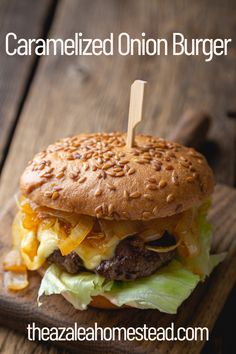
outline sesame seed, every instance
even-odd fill
[[[44,194],[45,197],[51,197],[53,193],[54,192],[49,191],[45,191]]]
[[[187,182],[189,183],[193,183],[194,180],[192,176],[188,176],[186,179]]]
[[[96,190],[95,195],[96,196],[100,196],[102,194],[103,190],[100,188]]]
[[[160,171],[161,169],[161,165],[158,163],[153,163],[153,166],[156,171]]]
[[[108,209],[108,215],[111,215],[113,213],[114,209],[114,208],[113,204],[109,204]]]
[[[130,194],[130,198],[131,198],[135,199],[140,197],[141,195],[141,193],[136,191],[137,192],[134,192]]]
[[[156,205],[153,209],[152,213],[155,215],[157,213],[158,209],[158,207]]]
[[[152,213],[150,211],[146,211],[142,213],[143,218],[146,219],[152,216]]]
[[[134,162],[139,163],[140,163],[141,160],[137,159],[134,159]],[[142,161],[141,164],[143,163]]]
[[[126,211],[122,211],[122,214],[124,218],[129,218],[129,216],[127,212]]]
[[[185,162],[189,162],[188,161],[184,156],[180,156],[179,159]]]
[[[147,184],[146,188],[150,190],[157,190],[158,188],[158,186],[157,185],[153,183],[148,183],[150,184]]]
[[[63,189],[63,188],[59,186],[55,186],[54,189],[54,191],[59,191]]]
[[[120,172],[115,173],[115,177],[121,177],[125,175],[124,171],[120,171]]]
[[[131,175],[135,173],[136,171],[136,169],[132,168],[130,168],[127,173],[129,175]]]
[[[157,146],[158,148],[165,149],[166,148],[166,144],[164,142],[162,143],[158,143]]]
[[[112,171],[106,171],[106,174],[110,176],[115,177],[116,176],[116,172]]]
[[[173,170],[175,168],[171,165],[168,165],[164,168],[167,170]]]
[[[52,200],[56,200],[59,196],[59,192],[58,191],[54,191],[56,192],[53,192],[52,197],[51,195]]]
[[[174,195],[173,194],[169,194],[166,199],[167,203],[169,203],[173,201],[174,199]]]
[[[87,171],[89,169],[89,165],[86,161],[83,165],[84,169],[84,171]]]
[[[173,170],[171,179],[173,184],[178,185],[179,184],[178,177],[178,176],[175,170],[174,172]]]
[[[140,155],[139,151],[136,150],[135,152],[134,150],[132,154],[135,156],[139,156]]]
[[[116,188],[115,185],[109,182],[107,182],[107,185],[109,189],[113,191],[117,189]]]
[[[129,192],[126,190],[124,190],[124,197],[125,199],[129,199]]]
[[[75,179],[78,177],[78,173],[76,172],[71,172],[67,175],[70,177],[68,178]]]
[[[53,174],[51,173],[44,173],[44,174],[39,177],[42,177],[49,178],[53,177]]]
[[[103,164],[102,169],[105,170],[106,170],[112,167],[113,165],[114,167],[114,163],[106,162],[108,163]]]
[[[60,178],[64,177],[64,172],[62,171],[60,172],[57,174],[56,173],[56,178],[58,179],[62,179]]]
[[[81,183],[86,182],[84,181],[88,178],[86,176],[82,176],[84,177],[79,178],[78,182]]]
[[[118,172],[122,171],[122,168],[119,166],[115,167],[113,169],[114,172]]]
[[[97,214],[101,214],[102,210],[102,205],[100,205],[95,208],[95,213]]]
[[[137,160],[138,165],[139,164],[143,164],[148,163],[150,162],[146,159],[139,159],[141,160]]]
[[[123,159],[125,160],[120,160],[119,163],[120,165],[124,165],[130,162],[129,161],[128,159]]]
[[[67,154],[66,157],[67,160],[74,160],[74,156],[70,153],[71,154]]]
[[[155,177],[149,177],[148,180],[150,183],[157,183],[157,181]]]
[[[152,195],[145,193],[143,196],[144,198],[148,200],[153,201],[153,199]]]
[[[189,164],[184,161],[180,161],[181,166],[185,167],[186,168],[190,167],[189,166]]]
[[[167,182],[163,180],[160,180],[159,184],[158,185],[159,188],[164,188],[167,184]]]

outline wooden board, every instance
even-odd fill
[[[235,59],[236,53],[234,41],[228,56],[217,57],[212,63],[205,63],[203,56],[188,57],[156,56],[113,56],[61,57],[57,56],[43,57],[41,59],[22,113],[1,178],[0,195],[0,206],[17,190],[19,177],[28,160],[32,158],[33,154],[59,137],[81,132],[122,130],[126,130],[127,125],[130,84],[136,79],[148,80],[148,86],[145,100],[144,119],[138,130],[155,135],[167,136],[170,130],[174,128],[179,118],[186,109],[205,109],[215,117],[210,137],[218,147],[214,166],[218,181],[233,185],[234,177],[234,158],[235,154],[233,122],[229,122],[225,117],[225,111],[235,103],[234,89],[236,81]],[[66,0],[59,3],[49,38],[71,38],[75,32],[81,31],[89,38],[104,38],[114,31],[114,36],[121,32],[126,32],[135,38],[143,32],[154,38],[164,38],[171,39],[172,32],[178,29],[190,37],[208,38],[229,37],[234,33],[234,26],[236,19],[236,2],[215,1],[213,5],[203,0],[192,2],[191,6],[178,1],[134,0],[125,1],[113,0]],[[222,20],[219,34],[219,18],[228,19]]]
[[[9,144],[8,138],[10,139],[28,89],[28,85],[33,71],[36,60],[36,56],[26,56],[22,57],[12,56],[8,56],[5,52],[5,37],[7,33],[12,32],[16,33],[19,38],[34,38],[43,34],[42,28],[47,17],[51,6],[52,0],[45,0],[33,2],[30,0],[15,0],[11,1],[7,0],[1,0],[0,5],[0,31],[1,35],[0,40],[0,168]]]
[[[177,326],[206,326],[211,330],[236,279],[235,271],[236,263],[236,191],[222,185],[216,187],[210,218],[214,226],[214,237],[213,252],[227,251],[228,255],[224,262],[216,269],[208,280],[197,288],[191,296],[181,307],[177,315],[168,315],[152,310],[144,310],[130,309],[111,311],[92,309],[83,312],[77,311],[60,296],[53,296],[46,298],[43,306],[38,308],[36,304],[37,291],[40,280],[38,274],[33,273],[30,278],[30,288],[18,294],[6,294],[2,288],[0,292],[0,322],[22,332],[26,332],[26,325],[33,321],[42,326],[72,326],[75,322],[84,327],[93,326],[95,321],[101,326],[119,326],[132,327],[142,326],[145,322],[146,326],[166,326],[173,320]],[[144,353],[151,352],[160,354],[170,352],[176,354],[199,353],[204,342],[184,342],[143,342],[103,342],[99,341],[95,343],[89,342],[77,342],[59,343],[61,345],[78,350],[82,353]],[[11,234],[10,227],[15,211],[12,199],[0,221],[0,252],[1,258],[9,247]]]

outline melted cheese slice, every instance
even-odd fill
[[[21,213],[18,213],[13,224],[13,233],[14,245],[20,248],[21,255],[26,266],[30,270],[35,270],[40,268],[46,260],[46,259],[52,252],[58,248],[58,224],[55,222],[54,226],[47,229],[45,229],[41,223],[38,227],[37,231],[33,230],[29,230],[23,227],[22,221],[22,217]]]
[[[96,234],[87,237],[79,246],[76,250],[76,252],[80,257],[83,261],[86,268],[91,270],[97,267],[103,260],[110,259],[113,255],[116,247],[120,241],[119,237],[114,236],[110,238],[106,238],[106,235],[98,234],[102,236],[98,238]]]
[[[51,253],[57,249],[61,249],[61,245],[68,241],[73,241],[74,247],[68,249],[65,255],[74,250],[79,255],[87,269],[92,270],[95,268],[104,260],[110,259],[113,255],[118,244],[121,240],[129,236],[144,230],[144,236],[139,235],[146,238],[156,234],[162,235],[165,230],[167,230],[174,235],[176,234],[179,248],[184,240],[183,236],[190,227],[194,217],[191,213],[191,217],[185,213],[165,218],[152,220],[148,222],[132,221],[117,221],[99,220],[100,227],[98,231],[94,231],[93,227],[95,219],[88,216],[77,216],[77,222],[71,230],[68,237],[60,222],[58,217],[52,216],[48,218],[45,225],[45,219],[38,218],[36,212],[32,211],[28,208],[26,215],[23,210],[19,211],[13,224],[13,239],[14,247],[20,250],[24,263],[29,270],[35,270],[40,268]],[[27,214],[31,215],[26,220]]]
[[[37,270],[42,266],[50,254],[54,251],[59,248],[61,240],[60,235],[60,227],[58,221],[53,225],[47,228],[46,229],[43,223],[39,224],[37,230],[30,230],[23,227],[23,215],[20,211],[17,215],[13,224],[13,233],[14,245],[18,246],[27,269],[32,270]],[[120,238],[114,235],[109,234],[109,238],[101,233],[88,235],[86,238],[75,250],[83,261],[86,268],[91,270],[98,266],[102,260],[111,258],[117,245],[120,241]]]

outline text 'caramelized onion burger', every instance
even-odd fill
[[[78,309],[86,309],[88,305],[105,308],[128,306],[144,309],[149,308],[169,313],[176,313],[178,307],[190,294],[199,282],[209,275],[214,266],[222,260],[223,255],[210,255],[211,229],[206,218],[214,183],[212,172],[203,156],[193,149],[152,136],[136,135],[134,148],[126,148],[126,135],[121,133],[85,134],[60,140],[35,156],[21,176],[21,195],[18,205],[19,209],[13,224],[13,249],[7,256],[4,263],[5,273],[5,283],[9,290],[23,290],[28,284],[27,271],[39,270],[43,277],[39,291],[39,304],[42,295],[61,294]]]

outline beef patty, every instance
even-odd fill
[[[55,250],[47,259],[48,262],[51,263],[55,263],[59,265],[66,271],[71,274],[75,274],[80,272],[83,268],[84,269],[82,260],[81,259],[75,251],[72,252],[66,256],[62,256],[62,255],[59,249],[57,250]]]
[[[132,236],[125,239],[119,243],[115,251],[115,255],[111,259],[102,261],[97,267],[95,271],[99,274],[103,276],[108,279],[115,280],[124,280],[126,281],[133,280],[153,274],[156,271],[162,266],[168,263],[175,255],[175,251],[171,251],[163,253],[159,253],[151,251],[145,248],[144,241],[140,237],[136,236]]]
[[[144,241],[139,236],[131,236],[121,241],[116,248],[114,256],[107,260],[102,261],[94,270],[96,273],[101,275],[110,280],[121,280],[128,281],[132,280],[153,274],[156,271],[162,266],[168,263],[175,255],[175,251],[171,251],[163,253],[159,253],[148,250],[145,247]],[[60,250],[55,250],[48,258],[48,262],[58,264],[69,273],[74,274],[78,273],[82,270],[85,270],[81,259],[75,251],[66,256],[62,256]]]

